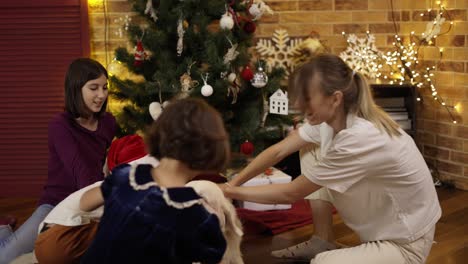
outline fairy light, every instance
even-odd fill
[[[435,41],[440,35],[445,34],[451,30],[454,23],[451,19],[450,15],[440,1],[436,1],[438,8],[427,8],[429,19],[436,15],[446,18],[446,23],[451,24],[446,32],[441,32],[427,31],[418,36],[414,30],[410,32],[408,41],[399,34],[394,34],[394,41],[392,42],[393,50],[382,53],[380,57],[377,57],[367,54],[369,49],[364,49],[363,54],[359,54],[368,65],[381,59],[382,63],[375,63],[371,68],[377,72],[376,77],[381,78],[390,84],[402,85],[407,82],[417,87],[420,94],[425,89],[430,89],[429,95],[446,110],[455,125],[457,122],[452,111],[459,112],[459,106],[452,106],[447,104],[438,92],[436,87],[433,82],[434,74],[436,70],[436,65],[419,69],[419,47],[428,45],[438,49],[440,61],[444,54],[445,49],[442,47],[437,47]],[[431,18],[428,23],[436,25],[441,22],[436,17],[433,21]],[[415,100],[422,103],[423,97],[418,95]],[[426,12],[421,12],[419,16],[424,17]],[[365,34],[370,35],[369,30]],[[345,31],[341,35],[346,36]]]

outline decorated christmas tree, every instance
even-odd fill
[[[144,130],[146,126],[155,120],[170,101],[190,96],[203,98],[221,112],[227,128],[230,134],[232,147],[235,151],[247,140],[255,144],[255,150],[259,151],[283,137],[285,132],[285,126],[292,123],[287,115],[270,114],[268,102],[270,96],[278,90],[284,77],[284,70],[280,68],[266,68],[265,62],[253,59],[250,52],[257,22],[263,15],[272,11],[263,1],[187,0],[132,0],[134,10],[144,19],[136,19],[128,27],[129,40],[135,44],[135,50],[130,51],[125,48],[118,48],[115,52],[115,57],[118,62],[124,64],[130,72],[144,77],[144,81],[138,82],[120,79],[117,75],[111,76],[111,95],[122,103],[123,107],[114,113],[120,125],[120,135],[137,133]],[[248,151],[252,146],[244,145],[244,150]]]

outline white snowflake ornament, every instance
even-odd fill
[[[340,53],[340,57],[347,63],[350,68],[362,74],[371,79],[378,77],[380,67],[383,54],[375,45],[375,36],[371,34],[367,34],[366,38],[359,38],[354,34],[350,34],[347,38],[348,45],[345,51]]]
[[[281,67],[286,69],[286,76],[293,71],[295,67],[294,59],[299,53],[297,48],[301,43],[303,39],[290,39],[289,35],[287,31],[283,29],[279,29],[274,32],[272,39],[260,39],[256,45],[256,49],[262,58],[266,61],[268,66],[272,68],[277,67]]]

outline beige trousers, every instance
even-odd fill
[[[333,250],[321,253],[311,260],[310,264],[340,264],[342,263],[357,264],[418,264],[425,263],[430,251],[433,242],[435,227],[434,227],[422,237],[408,244],[401,244],[390,241],[377,241],[364,243],[358,246]]]
[[[410,243],[406,244],[397,243],[392,241],[381,241],[369,242],[353,247],[328,251],[317,255],[310,263],[313,264],[341,264],[345,263],[350,264],[416,264],[425,263],[433,243],[435,229],[435,225],[430,231],[420,238]],[[317,161],[318,149],[309,148],[301,150],[300,154],[301,160],[301,170],[314,165]],[[327,188],[322,188],[306,197],[306,199],[327,201],[333,204],[334,202],[333,197]]]

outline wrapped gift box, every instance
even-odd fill
[[[243,186],[253,186],[275,184],[288,183],[292,181],[292,177],[277,169],[271,167],[271,175],[267,175],[264,173],[253,178],[242,185]],[[290,209],[292,204],[262,204],[244,201],[241,205],[243,208],[256,211],[280,210]]]

